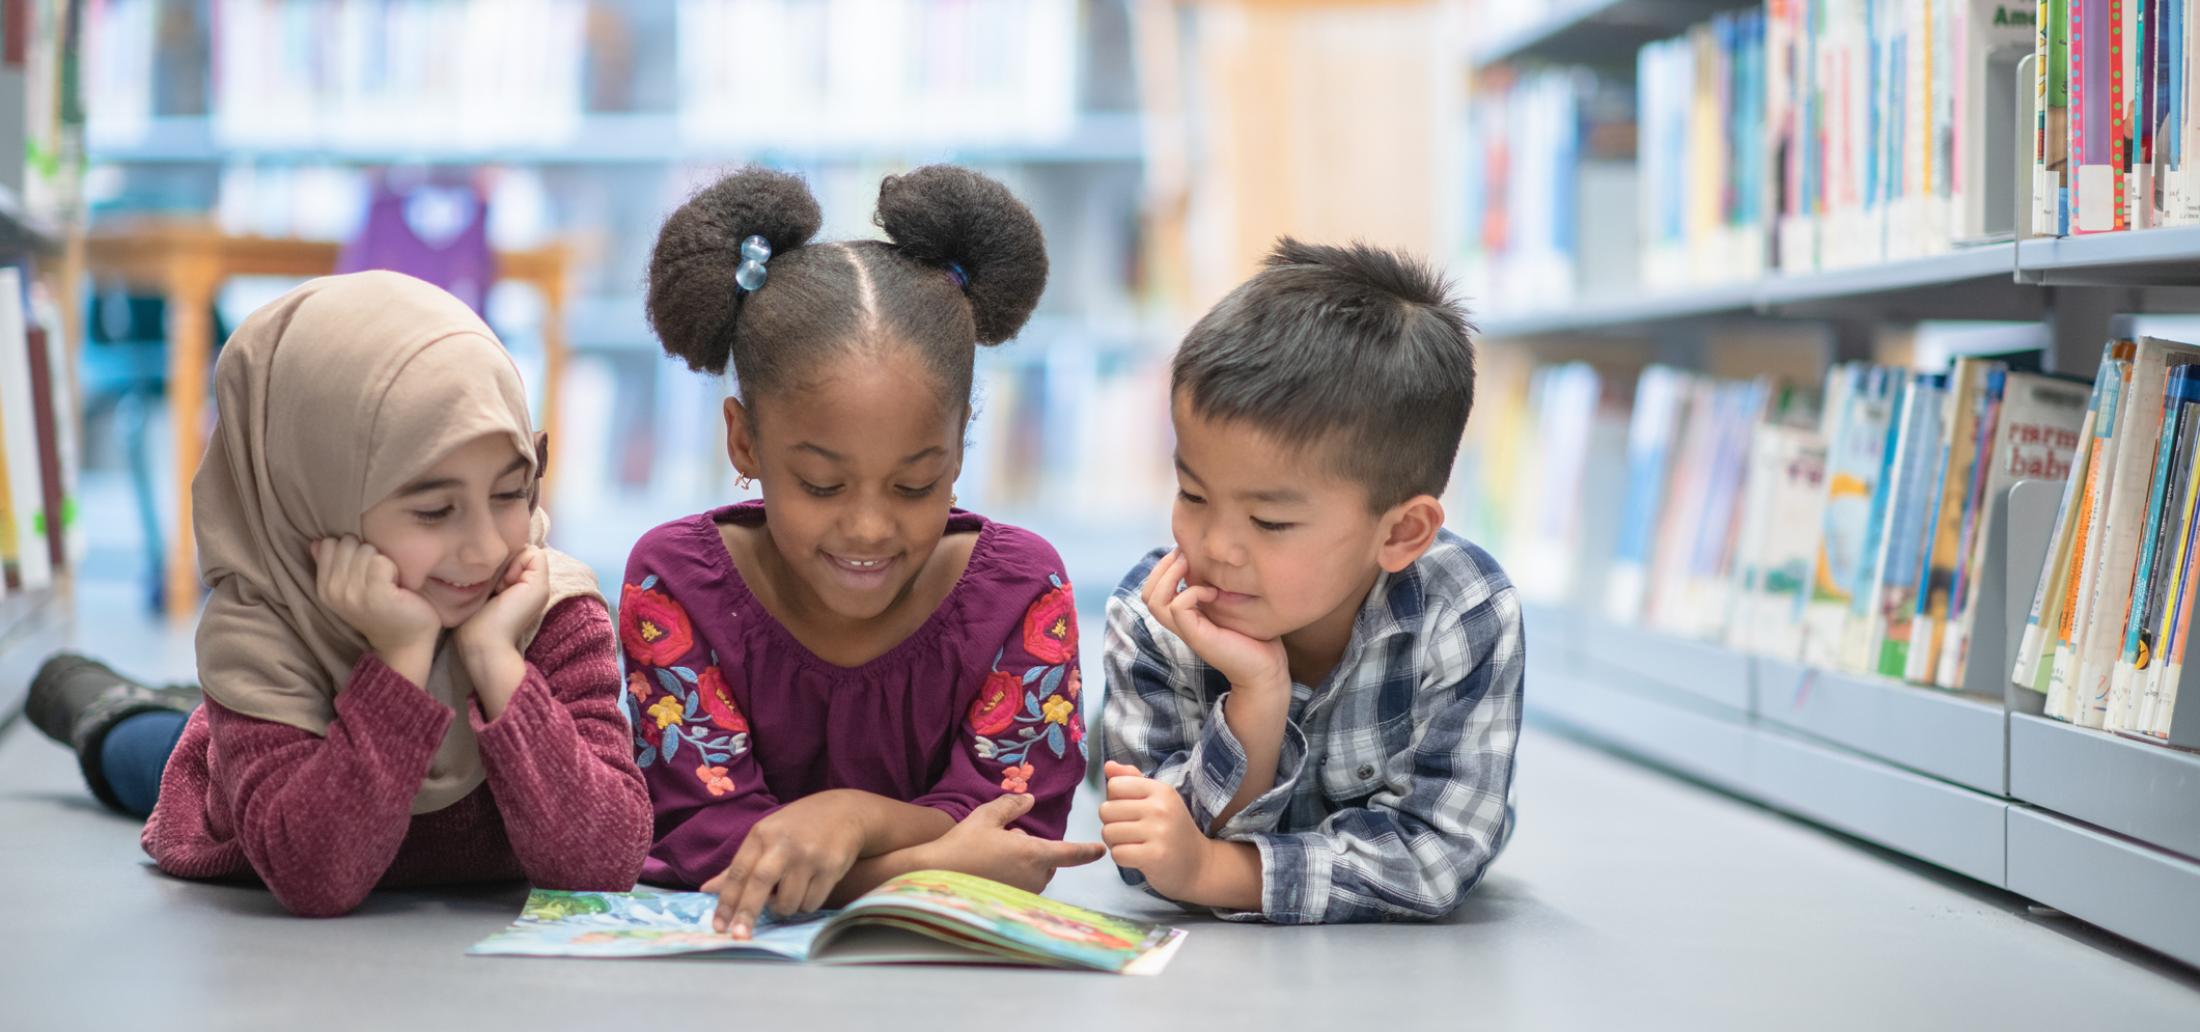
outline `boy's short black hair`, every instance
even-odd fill
[[[1267,258],[1263,269],[1224,298],[1192,327],[1172,362],[1172,392],[1203,418],[1246,423],[1290,446],[1328,446],[1338,472],[1367,486],[1373,511],[1381,512],[1420,494],[1442,494],[1474,399],[1474,354],[1467,314],[1435,269],[1399,252],[1358,243],[1344,247],[1307,244],[1285,236]]]

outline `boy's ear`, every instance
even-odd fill
[[[1435,497],[1426,494],[1413,497],[1392,508],[1384,515],[1381,526],[1382,539],[1378,555],[1378,563],[1386,572],[1397,573],[1414,563],[1431,547],[1445,520],[1444,508]]]
[[[723,401],[723,412],[726,425],[726,447],[729,460],[739,476],[757,477],[760,465],[757,461],[755,441],[745,409],[737,397],[729,396]]]

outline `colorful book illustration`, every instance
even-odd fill
[[[1138,975],[1158,975],[1185,939],[1185,930],[1139,922],[1082,908],[969,875],[940,870],[899,875],[833,913],[789,922],[763,917],[750,940],[738,941],[710,929],[718,898],[714,894],[532,891],[517,922],[468,949],[468,955],[612,958],[691,956],[715,959],[771,959],[830,964],[939,963],[1039,966]]]

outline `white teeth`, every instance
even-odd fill
[[[890,561],[886,559],[870,560],[857,560],[835,557],[844,565],[861,570],[868,570],[883,567]]]

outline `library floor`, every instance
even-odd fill
[[[681,961],[591,962],[464,957],[465,946],[508,922],[525,893],[515,886],[377,895],[357,914],[328,922],[288,918],[257,888],[187,883],[158,874],[138,849],[134,823],[101,811],[82,790],[70,756],[19,721],[0,731],[0,883],[9,890],[0,966],[6,1028],[619,1028],[1239,1028],[1243,1027],[2190,1028],[2200,1023],[2200,975],[2064,917],[2029,913],[2025,901],[1769,812],[1535,728],[1521,746],[1520,829],[1508,852],[1458,915],[1438,924],[1284,929],[1177,916],[1193,933],[1163,976],[1145,980],[984,968],[825,969]],[[129,590],[89,585],[80,593],[78,633],[144,676],[189,672],[189,634],[125,617],[139,608]],[[1059,877],[1053,894],[1120,912],[1160,914],[1118,883],[1106,861]],[[54,631],[15,642],[0,659],[0,713],[14,710],[37,658],[64,638]],[[1078,835],[1092,835],[1093,801],[1080,801]]]
[[[1033,1028],[1145,1029],[1273,1027],[1710,1028],[2200,1028],[2200,974],[2068,918],[2030,913],[2024,901],[1531,727],[1520,750],[1520,828],[1506,854],[1458,914],[1441,924],[1306,928],[1235,925],[1161,910],[1122,886],[1107,862],[1063,873],[1050,892],[1087,905],[1182,923],[1194,932],[1162,977],[1134,980],[998,968],[825,969],[682,961],[591,962],[466,957],[463,948],[511,920],[525,892],[514,886],[376,895],[359,913],[329,922],[289,918],[258,888],[187,883],[160,875],[138,849],[136,824],[100,810],[82,788],[72,757],[12,715],[40,658],[55,647],[92,650],[140,678],[187,678],[193,669],[191,633],[146,616],[128,493],[113,477],[86,476],[92,549],[70,620],[0,642],[0,883],[8,893],[0,937],[0,1028],[517,1028]],[[1107,584],[1136,543],[1058,542],[1080,583]],[[577,540],[630,540],[632,527],[575,527]],[[1080,800],[1072,834],[1093,838],[1095,800]]]

